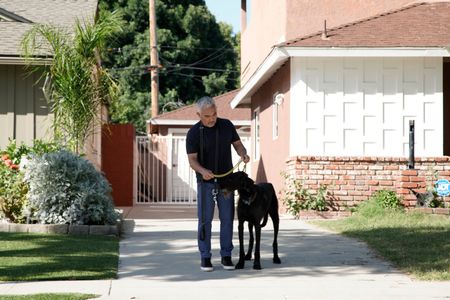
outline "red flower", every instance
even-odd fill
[[[13,163],[12,160],[8,159],[7,158],[4,162],[6,166],[10,167]]]
[[[1,156],[1,158],[4,162],[5,161],[9,159],[9,155],[7,154],[5,154]]]
[[[8,167],[10,167],[10,169],[14,170],[18,170],[19,169],[19,165],[13,164],[12,164]]]

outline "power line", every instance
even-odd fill
[[[159,46],[159,48],[163,48],[180,49],[185,49],[187,48],[197,50],[216,50],[221,49],[225,51],[230,51],[234,52],[236,50],[232,48],[225,48],[225,46],[220,48],[211,48],[193,47],[187,46],[183,47],[171,46]]]

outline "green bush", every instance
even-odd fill
[[[380,207],[391,209],[396,209],[402,207],[401,200],[397,195],[395,191],[387,190],[379,190],[374,193],[371,197],[372,198],[382,206]]]
[[[110,195],[111,189],[108,182],[102,174],[96,170],[90,162],[83,158],[65,150],[57,151],[32,158],[25,170],[25,180],[29,183],[28,205],[32,218],[40,223],[53,224],[76,224],[93,225],[116,224],[118,216],[114,209],[112,199]]]
[[[288,175],[284,174],[285,182],[286,187],[282,201],[286,208],[289,213],[297,217],[301,210],[311,210],[324,211],[328,210],[329,204],[327,200],[327,195],[328,193],[326,185],[320,185],[320,186],[316,193],[313,193],[307,189],[303,188],[302,182],[298,179],[292,177]]]

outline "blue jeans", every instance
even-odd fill
[[[215,201],[214,203],[212,192],[214,188],[214,183],[199,182],[197,188],[198,227],[198,247],[200,252],[201,258],[211,258],[211,232],[212,222],[214,215]],[[233,235],[234,205],[234,193],[231,193],[225,197],[220,190],[217,196],[217,203],[219,212],[220,228],[220,253],[221,257],[230,256],[233,249],[233,245],[232,241]],[[205,232],[204,240],[201,240],[202,222],[204,223]],[[202,202],[202,197],[204,198]]]

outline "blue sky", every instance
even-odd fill
[[[205,0],[206,5],[211,12],[215,16],[217,21],[225,22],[233,26],[233,32],[236,33],[240,31],[240,8],[241,0]]]

